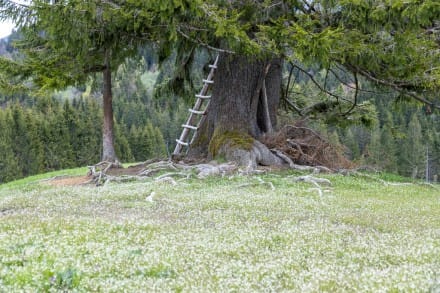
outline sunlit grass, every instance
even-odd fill
[[[437,187],[413,185],[409,186],[386,186],[373,179],[327,175],[334,185],[324,189],[321,197],[311,184],[293,182],[294,173],[278,173],[248,177],[239,176],[182,181],[175,186],[164,183],[136,182],[121,184],[111,183],[103,187],[86,186],[78,187],[53,187],[36,183],[40,179],[52,177],[56,174],[42,175],[0,187],[0,292],[42,291],[115,292],[175,291],[194,292],[254,291],[335,292],[394,292],[440,290],[440,193]],[[85,175],[86,170],[78,169],[60,173]],[[261,180],[273,184],[275,191],[267,184],[261,184]]]

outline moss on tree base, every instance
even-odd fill
[[[283,161],[279,158],[272,154],[270,150],[266,146],[255,139],[250,135],[244,132],[234,131],[221,131],[216,128],[209,145],[209,152],[211,157],[218,159],[219,157],[228,161],[235,161],[238,165],[247,167],[246,169],[252,170],[259,165],[276,165],[278,166],[283,165]]]
[[[248,134],[243,132],[235,131],[222,131],[217,128],[214,132],[208,147],[209,152],[214,158],[218,156],[222,153],[221,149],[225,146],[229,148],[237,149],[241,149],[249,151],[251,150],[255,139]]]

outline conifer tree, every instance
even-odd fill
[[[27,175],[31,175],[40,173],[44,171],[44,147],[43,143],[41,139],[41,116],[35,111],[29,109],[25,114],[26,126],[26,130],[28,138],[28,151],[29,149],[28,158],[28,162],[24,163],[26,164]]]
[[[115,150],[118,157],[127,162],[131,162],[133,161],[133,157],[127,137],[124,134],[129,132],[126,130],[124,125],[121,125],[117,123],[115,123]]]
[[[411,117],[407,127],[406,136],[401,149],[401,154],[400,158],[402,161],[402,166],[403,168],[402,173],[408,176],[415,178],[423,174],[425,159],[425,145],[423,142],[422,130],[417,114],[413,113]]]
[[[149,158],[153,157],[156,153],[156,148],[157,140],[155,136],[155,132],[154,127],[151,122],[149,120],[143,129],[142,134],[142,139],[144,143],[144,147],[145,157]]]
[[[382,169],[382,165],[381,162],[383,151],[381,143],[381,130],[378,124],[377,126],[373,128],[371,132],[371,136],[369,144],[367,145],[366,152],[366,162],[369,164],[379,168]]]
[[[162,134],[159,128],[158,127],[154,127],[154,131],[153,135],[154,139],[154,146],[155,146],[154,150],[153,157],[164,157],[168,155],[164,139]]]
[[[141,146],[140,142],[141,142],[140,138],[140,134],[138,129],[135,125],[131,125],[128,137],[129,144],[132,151],[133,156],[135,161],[140,161],[142,160],[141,155],[141,150],[140,152]]]
[[[379,110],[378,117],[380,121],[370,131],[370,139],[366,147],[365,156],[366,154],[366,163],[372,165],[382,171],[397,172],[399,163],[398,152],[398,148],[399,132],[395,129],[397,128],[394,123],[394,117],[393,112],[389,111],[390,105],[380,100],[378,104],[383,106],[378,107]]]
[[[0,110],[0,184],[21,177],[21,171],[19,166],[18,161],[13,149],[13,145],[12,136],[13,134],[12,125],[6,121],[6,116],[4,111]]]
[[[15,155],[18,160],[19,167],[21,172],[19,172],[25,176],[30,174],[28,166],[31,162],[31,157],[29,135],[27,128],[25,119],[25,115],[22,107],[17,103],[15,103],[10,110],[8,119],[10,124],[12,128],[12,145]]]
[[[397,149],[394,136],[392,132],[391,122],[387,122],[382,128],[380,135],[380,155],[381,156],[377,157],[378,163],[382,170],[385,170],[391,172],[397,172],[397,159],[396,155]]]
[[[49,170],[54,170],[66,168],[71,168],[75,166],[74,159],[75,158],[70,135],[67,123],[61,107],[60,107],[50,114],[50,118],[44,126],[44,138],[45,148],[46,168]]]
[[[345,132],[344,138],[343,139],[343,143],[350,151],[350,159],[355,160],[359,158],[360,156],[360,151],[358,142],[356,140],[351,128],[348,128]]]
[[[83,98],[75,102],[77,103],[76,107],[77,117],[76,127],[75,131],[76,135],[73,142],[74,146],[76,161],[77,165],[82,166],[88,165],[91,162],[95,162],[100,160],[100,155],[102,146],[101,139],[102,136],[100,127],[96,127],[102,120],[100,114],[99,106],[93,100],[89,99],[85,102]]]

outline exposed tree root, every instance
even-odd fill
[[[122,168],[122,166],[118,161],[117,163],[113,162],[105,161],[101,162],[91,166],[88,166],[89,170],[88,174],[87,175],[92,177],[91,182],[94,182],[97,186],[100,185],[104,184],[108,178],[107,172],[112,168]],[[119,181],[122,178],[118,178]]]
[[[301,165],[295,164],[289,156],[285,154],[281,151],[277,149],[272,149],[271,151],[286,162],[288,164],[291,169],[302,171],[311,171],[314,173],[325,172],[329,173],[333,172],[332,170],[324,166],[311,166]]]
[[[112,168],[120,167],[111,165],[113,163],[103,162],[96,165],[87,167],[89,168],[88,175],[92,178],[89,182],[98,185],[96,186],[104,185],[110,182],[127,182],[131,181],[152,179],[156,182],[168,183],[174,185],[178,184],[175,177],[181,177],[185,180],[191,178],[191,176],[196,176],[199,178],[205,178],[209,176],[221,175],[225,175],[237,170],[236,164],[230,163],[218,164],[214,162],[207,164],[197,164],[191,165],[173,162],[169,160],[165,161],[155,161],[148,161],[141,164],[120,170],[121,171],[126,170],[127,175],[123,174],[113,175]],[[155,177],[154,176],[162,172],[166,172]]]
[[[234,162],[239,166],[240,166],[243,173],[250,174],[259,166],[280,166],[283,164],[283,160],[278,157],[271,152],[264,144],[256,140],[254,140],[250,148],[235,147],[228,144],[223,145],[220,149],[219,154],[224,157],[227,161]]]
[[[322,197],[323,193],[323,189],[322,189],[321,185],[330,186],[332,185],[330,180],[324,178],[320,178],[309,175],[305,175],[305,176],[294,177],[294,181],[300,181],[313,184],[316,187],[311,189],[311,190],[315,190],[318,191],[319,196]]]
[[[194,165],[194,167],[198,172],[197,177],[200,178],[205,178],[209,176],[217,175],[221,175],[223,176],[227,174],[232,172],[237,169],[237,166],[233,163],[226,163],[224,164],[217,165],[213,164],[202,164]]]

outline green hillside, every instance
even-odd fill
[[[128,183],[110,183],[99,188],[93,185],[73,186],[61,186],[58,175],[85,175],[85,169],[75,169],[33,177],[0,185],[0,292],[54,292],[59,291],[88,292],[170,292],[229,292],[281,291],[309,292],[437,292],[440,288],[440,187],[416,183],[402,184],[403,178],[387,175],[317,175],[331,181],[332,185],[319,188],[313,184],[294,181],[302,173],[282,172],[249,176],[236,175],[219,178],[177,180],[175,185],[150,179]]]

